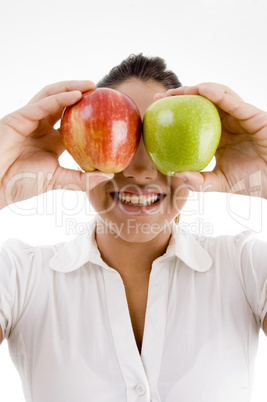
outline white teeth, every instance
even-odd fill
[[[120,201],[135,205],[141,205],[143,206],[150,205],[157,201],[158,200],[158,196],[157,194],[143,195],[143,194],[139,196],[135,194],[131,195],[128,192],[127,194],[123,193],[118,193],[118,197]]]
[[[146,205],[147,201],[147,199],[145,195],[141,195],[140,197],[139,195],[139,203],[143,205]]]
[[[130,199],[132,200],[130,202],[133,204],[138,204],[139,198],[137,195],[133,195],[133,197],[132,195]]]

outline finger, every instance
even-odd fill
[[[222,192],[226,191],[225,184],[224,180],[221,180],[217,173],[213,172],[206,172],[186,171],[183,172],[178,172],[174,175],[181,179],[185,184],[189,190],[199,192]]]
[[[156,101],[165,97],[166,96],[161,93],[158,93],[154,95],[154,101]]]
[[[172,89],[168,90],[166,94],[169,96],[175,95],[188,94],[201,94],[202,87],[208,87],[212,89],[216,89],[224,92],[225,93],[230,95],[237,99],[242,101],[243,99],[235,92],[230,88],[224,85],[216,83],[208,82],[204,83],[203,83],[193,86],[184,86],[174,89]]]
[[[38,126],[40,120],[50,117],[52,121],[56,118],[54,117],[62,114],[64,107],[69,106],[80,100],[82,96],[81,92],[76,90],[76,91],[62,93],[41,99],[40,101],[30,104],[6,116],[2,120],[2,125],[7,127],[8,129],[12,129],[23,136],[27,136],[31,134]]]
[[[165,95],[168,96],[185,95],[187,90],[188,86],[180,86],[182,87],[174,88],[167,90]]]
[[[212,89],[216,89],[221,91],[225,93],[226,94],[230,95],[238,100],[243,101],[244,101],[237,93],[230,88],[228,86],[217,83],[207,82],[202,84],[202,85],[206,87],[210,87]]]
[[[200,95],[205,97],[212,101],[213,103],[226,113],[223,120],[227,124],[234,122],[230,119],[230,116],[240,121],[239,126],[241,125],[247,132],[251,133],[255,133],[266,127],[267,122],[266,113],[254,106],[245,102],[233,91],[226,87],[222,86],[218,84],[214,85],[207,83],[199,86],[198,90]],[[243,131],[239,128],[237,134]]]
[[[77,90],[83,93],[84,92],[90,90],[95,89],[95,85],[92,81],[86,80],[75,80],[71,81],[64,81],[49,85],[45,87],[32,98],[28,103],[32,103],[44,98],[47,97],[61,93],[66,92],[71,92]]]
[[[109,174],[98,171],[92,172],[83,172],[75,170],[59,167],[53,176],[49,177],[49,181],[47,187],[47,188],[52,189],[61,189],[79,191],[89,191],[99,184],[103,182],[111,180],[114,176],[114,174]]]
[[[232,135],[233,133],[240,134],[246,134],[246,131],[243,126],[241,121],[237,119],[235,119],[231,116],[230,115],[225,113],[223,115],[221,112],[221,118],[223,130],[223,135],[221,136],[221,140],[229,140],[228,135],[225,133],[228,133]],[[233,141],[233,139],[230,140]]]
[[[261,112],[259,109],[249,104],[244,102],[235,92],[231,90],[227,87],[219,84],[208,83],[204,83],[196,86],[188,87],[182,87],[172,90],[167,91],[167,95],[170,96],[174,94],[178,95],[187,94],[191,94],[200,95],[205,97],[211,101],[223,111],[229,114],[233,117],[242,121],[248,120],[255,116],[257,113]]]

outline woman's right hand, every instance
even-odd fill
[[[60,119],[64,108],[80,100],[83,92],[94,89],[95,85],[90,81],[70,81],[66,82],[60,82],[46,87],[42,90],[24,107],[0,119],[0,208],[18,201],[27,199],[53,189],[69,189],[85,191],[92,188],[102,181],[109,179],[113,176],[98,172],[88,173],[64,168],[59,165],[58,158],[65,149],[59,131],[54,128],[55,123]]]

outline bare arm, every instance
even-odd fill
[[[91,81],[69,81],[56,83],[46,87],[42,90],[25,106],[18,110],[3,117],[0,122],[0,209],[15,202],[28,199],[49,190],[64,188],[84,191],[89,190],[104,180],[108,180],[113,176],[97,172],[87,173],[64,168],[60,166],[58,159],[64,149],[59,130],[55,130],[54,126],[61,116],[64,108],[76,102],[82,97],[82,93],[95,87]],[[3,340],[3,332],[0,326],[0,344]]]
[[[97,185],[101,180],[111,178],[98,172],[86,173],[61,167],[59,163],[58,158],[65,149],[63,145],[59,131],[53,127],[61,117],[64,107],[73,104],[81,98],[83,92],[94,88],[94,84],[90,81],[69,81],[67,82],[60,82],[46,87],[42,90],[24,107],[4,117],[0,121],[0,209],[15,202],[30,198],[53,189],[65,188],[85,191]]]
[[[263,330],[266,336],[267,336],[267,315],[266,313],[263,323]]]
[[[179,173],[179,176],[183,176],[190,189],[210,191],[237,193],[252,196],[258,196],[267,199],[267,113],[245,102],[233,91],[229,88],[220,84],[210,83],[204,83],[193,87],[182,87],[167,91],[167,95],[184,95],[192,94],[204,96],[213,102],[217,107],[221,117],[222,125],[222,133],[221,140],[216,153],[216,164],[212,172],[196,172],[188,171]]]

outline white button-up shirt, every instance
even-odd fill
[[[132,328],[123,281],[118,272],[104,263],[95,242],[93,222],[89,227],[91,236],[78,236],[69,242],[51,246],[32,247],[16,240],[10,240],[3,245],[0,257],[0,324],[9,344],[10,354],[21,376],[26,400],[33,402],[212,402],[248,402],[250,397],[259,330],[267,310],[267,248],[265,243],[255,240],[245,233],[235,237],[200,238],[183,232],[174,226],[172,238],[165,254],[153,262],[150,279],[142,351],[140,356],[137,348]]]

